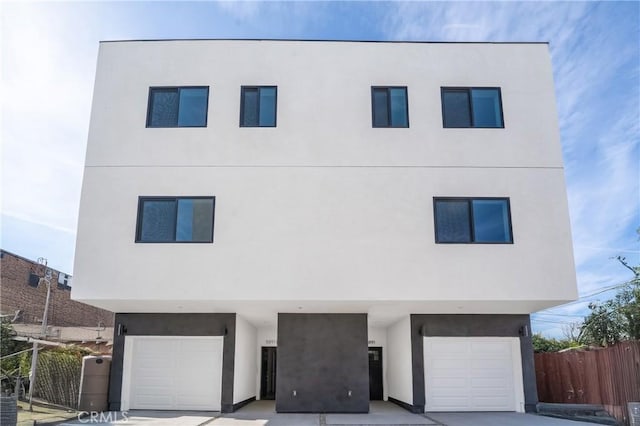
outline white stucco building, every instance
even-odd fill
[[[414,411],[525,411],[537,403],[528,314],[577,297],[566,193],[548,44],[540,43],[432,43],[203,40],[102,42],[100,46],[81,203],[72,298],[117,312],[110,391],[110,409],[145,408],[232,410],[254,398],[275,398],[277,411],[367,412],[369,398],[386,398]]]

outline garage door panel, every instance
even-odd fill
[[[439,389],[436,395],[433,395],[433,399],[442,401],[454,399],[457,400],[461,399],[468,400],[468,398],[460,395],[459,388],[457,387],[444,387]]]
[[[479,357],[489,356],[490,357],[499,357],[503,359],[511,358],[511,353],[510,348],[503,343],[489,342],[472,342],[470,345],[470,350]]]
[[[471,368],[476,370],[485,369],[494,369],[499,370],[512,369],[510,356],[508,359],[471,359],[470,364]]]
[[[183,351],[185,350],[193,352],[205,352],[210,353],[216,346],[214,341],[194,340],[189,341],[183,341],[180,346]]]
[[[123,401],[128,398],[128,409],[203,410],[219,411],[221,402],[222,352],[223,341],[221,337],[197,336],[126,336],[125,346],[131,345],[130,353],[125,349],[125,380],[127,380],[127,396],[123,384]]]
[[[163,406],[168,407],[172,406],[172,397],[168,395],[158,395],[156,392],[151,394],[136,394],[131,402],[131,406],[138,409],[156,409]]]
[[[146,353],[144,349],[139,349],[133,353],[136,358],[136,362],[140,367],[149,368],[158,368],[165,367],[169,361],[170,363],[173,356],[173,354],[165,354],[159,355]]]
[[[497,390],[500,389],[510,389],[511,385],[511,381],[503,378],[472,378],[470,381],[471,386],[475,388],[481,388]]]
[[[466,358],[465,354],[467,353],[469,349],[465,344],[453,343],[435,343],[431,344],[430,349],[432,353],[444,356],[447,356],[454,359],[462,359]]]
[[[485,369],[469,369],[469,377],[472,379],[479,378],[477,379],[501,378],[505,379],[511,382],[513,378],[511,370],[502,368],[500,369],[494,369],[489,368]]]
[[[135,350],[141,355],[148,357],[166,357],[167,346],[165,342],[161,339],[145,339],[144,344],[142,344],[140,340],[135,340]]]
[[[510,382],[512,381],[512,375],[510,370],[500,369],[488,369],[484,370],[478,369],[470,369],[468,376],[472,379],[487,379],[501,377],[499,378],[504,378]]]
[[[516,403],[514,365],[514,356],[519,360],[519,349],[517,354],[513,354],[514,338],[462,338],[424,337],[424,343],[426,411],[516,411]],[[456,356],[448,351],[459,350]]]
[[[181,395],[176,397],[176,401],[178,405],[185,406],[201,406],[205,405],[209,403],[207,396],[195,393],[191,393],[193,394]]]
[[[437,405],[443,407],[443,411],[457,411],[461,410],[465,407],[469,406],[470,402],[469,398],[457,396],[439,396],[433,398]]]
[[[136,385],[136,392],[133,396],[137,398],[140,397],[147,397],[151,395],[157,395],[160,397],[171,397],[172,393],[171,386],[150,386]]]
[[[503,411],[512,410],[512,404],[510,404],[508,398],[504,396],[488,396],[484,397],[475,397],[471,399],[471,405],[473,410],[482,411]]]
[[[172,396],[167,393],[162,394],[155,389],[136,389],[136,393],[133,397],[131,404],[132,407],[143,409],[153,409],[159,406],[171,406],[173,401]]]
[[[468,364],[468,359],[434,359],[429,363],[432,369],[439,370],[458,370],[461,368],[465,368]]]
[[[467,385],[468,379],[465,377],[434,377],[432,382],[435,387],[442,388],[452,388],[450,387],[456,388]]]
[[[158,389],[163,388],[161,389],[170,388],[173,384],[171,378],[164,376],[146,376],[136,375],[136,387],[139,389],[150,389],[154,388]]]

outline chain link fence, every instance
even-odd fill
[[[87,354],[85,351],[60,349],[43,351],[39,354],[37,372],[37,378],[33,396],[53,404],[71,408],[77,408],[82,364],[82,356]]]

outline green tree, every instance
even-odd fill
[[[571,341],[568,339],[563,339],[559,340],[554,338],[547,338],[538,333],[532,335],[532,342],[535,353],[544,352],[558,352],[558,351],[576,346],[576,343]]]
[[[592,312],[584,319],[579,337],[579,341],[586,344],[594,344],[602,346],[607,346],[623,340],[631,339],[640,340],[640,266],[630,266],[624,257],[615,258],[625,267],[633,273],[633,278],[622,284],[614,298],[602,303],[590,303],[589,308]]]
[[[20,364],[21,356],[15,356],[4,358],[10,355],[27,349],[31,346],[25,342],[13,340],[16,334],[10,322],[3,318],[0,322],[0,352],[2,360],[0,362],[0,372],[2,389],[9,389],[13,390],[13,386],[15,386],[15,377],[19,374],[23,375],[28,374],[28,370],[25,372],[20,369]]]
[[[631,339],[636,340],[640,340],[640,266],[631,266],[627,263],[626,258],[618,257],[619,262],[635,275],[622,289],[616,297],[616,302],[620,307],[620,314],[624,317],[626,328],[626,335]]]

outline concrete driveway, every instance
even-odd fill
[[[161,426],[331,426],[396,425],[409,426],[435,425],[440,426],[594,426],[593,423],[579,422],[519,413],[439,413],[413,414],[389,402],[372,401],[369,414],[290,414],[276,413],[273,401],[256,401],[233,413],[225,414],[217,412],[155,411],[133,410],[126,413],[104,413],[95,419],[85,418],[61,424],[68,425],[90,424],[95,425]]]
[[[497,412],[483,412],[481,413],[427,413],[424,415],[435,421],[437,425],[456,426],[588,426],[597,426],[593,423],[582,422],[546,417],[532,414]]]

